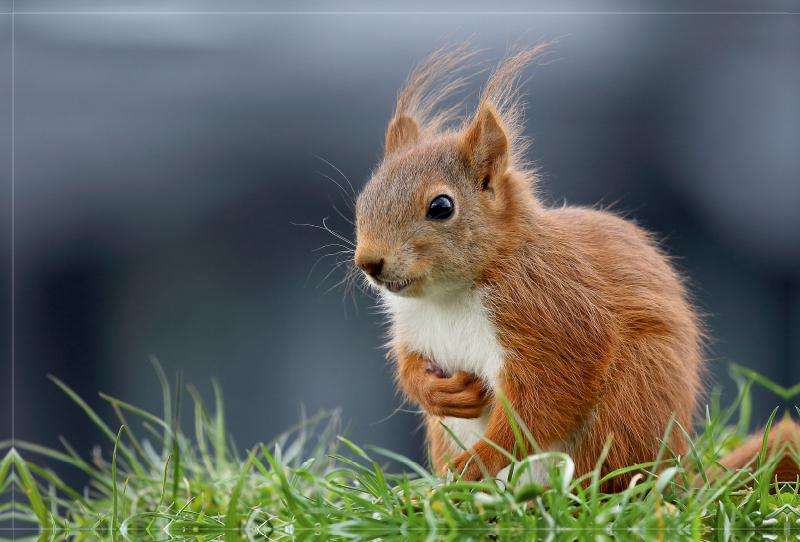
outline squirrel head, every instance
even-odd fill
[[[453,50],[441,49],[423,61],[411,75],[399,94],[397,108],[386,132],[385,155],[356,201],[356,239],[355,262],[371,285],[382,291],[406,297],[434,296],[472,288],[505,247],[513,244],[523,229],[530,231],[530,219],[538,205],[530,189],[536,173],[521,158],[527,144],[521,134],[522,111],[518,82],[521,70],[540,54],[543,45],[508,55],[492,73],[482,94],[478,109],[456,129],[440,129],[453,113],[451,108],[433,115],[434,106],[467,79],[454,77],[473,54],[465,45]]]
[[[508,233],[509,222],[520,213],[520,180],[509,167],[509,139],[496,110],[491,104],[484,104],[470,123],[460,130],[446,132],[433,138],[420,140],[418,123],[412,118],[404,115],[394,117],[387,131],[385,157],[364,188],[356,201],[356,238],[355,262],[373,286],[401,296],[418,297],[440,294],[471,287],[496,255],[500,236]]]

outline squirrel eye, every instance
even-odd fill
[[[454,202],[450,197],[443,195],[439,195],[431,201],[426,217],[427,220],[443,221],[449,219],[452,215],[454,211]]]

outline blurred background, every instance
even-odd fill
[[[380,445],[422,461],[422,437],[415,414],[401,411],[381,345],[385,328],[370,296],[336,287],[345,272],[333,269],[334,238],[325,231],[297,224],[326,225],[351,237],[348,204],[334,182],[361,187],[381,157],[384,134],[398,90],[416,61],[439,46],[473,37],[488,62],[496,62],[511,43],[554,39],[548,64],[528,71],[526,133],[534,139],[529,153],[542,169],[541,191],[550,204],[612,204],[660,236],[690,279],[714,340],[711,356],[712,381],[725,386],[724,403],[735,390],[726,368],[734,360],[788,387],[800,377],[800,17],[774,13],[788,10],[789,2],[417,2],[306,2],[299,5],[279,2],[109,2],[16,0],[14,20],[13,223],[12,218],[12,2],[0,2],[0,253],[0,305],[12,305],[12,230],[14,311],[0,310],[0,440],[11,436],[12,413],[16,438],[56,447],[63,434],[82,455],[105,439],[83,414],[46,376],[55,374],[110,420],[111,414],[98,390],[156,413],[162,412],[160,388],[148,356],[156,355],[172,378],[178,370],[210,400],[212,377],[222,382],[229,427],[241,449],[268,440],[300,419],[301,404],[310,413],[339,406],[356,442]],[[753,424],[763,424],[779,398],[756,388]],[[473,107],[483,77],[477,77],[466,98]],[[12,412],[11,393],[12,324],[15,374]],[[81,482],[81,474],[63,472],[65,479]]]

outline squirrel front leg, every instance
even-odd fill
[[[492,477],[496,476],[500,471],[510,463],[509,458],[481,439],[476,444],[453,459],[452,465],[465,481],[478,481],[484,478],[484,469]],[[510,453],[513,449],[516,438],[508,421],[506,410],[499,404],[494,407],[484,437]],[[449,466],[445,466],[443,474],[449,470]],[[521,458],[523,454],[517,452],[518,458]],[[464,470],[469,461],[469,466]]]
[[[406,396],[418,402],[428,414],[439,417],[474,418],[480,417],[485,406],[491,402],[492,398],[480,379],[473,375],[463,372],[458,372],[449,378],[437,376],[432,369],[433,364],[420,354],[403,349],[396,351],[398,365],[397,380]]]
[[[571,397],[558,394],[556,390],[567,389],[568,382],[564,375],[558,376],[554,373],[550,376],[555,386],[549,389],[534,389],[535,382],[528,382],[517,375],[508,376],[500,387],[500,391],[504,394],[519,416],[519,420],[527,426],[536,443],[542,450],[546,450],[555,440],[563,438],[578,427],[580,419],[588,413],[589,402],[575,399],[579,397],[590,397],[591,392],[588,385],[583,381],[580,388],[571,388],[576,393]],[[480,481],[483,477],[484,468],[492,478],[510,463],[509,458],[492,446],[482,440],[452,460],[453,465],[466,481]],[[516,439],[505,408],[498,400],[491,414],[484,437],[508,452],[512,453]],[[520,459],[529,453],[534,453],[531,445],[526,443],[527,450],[517,450],[517,458]]]

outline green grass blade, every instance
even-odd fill
[[[161,491],[159,501],[154,510],[153,511],[155,514],[159,513],[165,497],[167,484],[168,472],[169,465],[171,458],[170,454],[166,459],[164,466],[164,471]],[[152,526],[155,518],[154,516],[147,528],[148,532]]]
[[[220,471],[226,459],[226,437],[225,414],[222,391],[221,387],[218,381],[212,380],[215,398],[215,418],[216,430],[213,443],[217,458],[217,467]]]
[[[174,417],[171,424],[171,428],[174,436],[172,443],[173,447],[172,453],[174,458],[173,465],[173,482],[172,497],[173,503],[177,501],[178,486],[181,474],[181,451],[179,445],[178,433],[180,432],[181,401],[182,379],[182,373],[179,371],[176,378],[176,391],[175,398]]]
[[[698,472],[702,479],[705,487],[708,487],[709,481],[706,475],[703,467],[704,463],[703,463],[695,445],[689,435],[680,423],[676,422],[675,424],[683,434],[686,439],[688,443],[690,448],[690,452],[698,468]]]
[[[158,377],[162,390],[164,409],[164,421],[167,422],[172,419],[171,408],[171,394],[169,382],[158,359],[154,356],[151,356],[150,359]],[[164,437],[164,448],[162,453],[162,457],[166,458],[169,453],[171,453],[171,443],[170,439],[171,435],[165,430]]]
[[[461,449],[465,451],[468,449],[449,427],[446,426],[443,422],[439,421],[441,426],[448,434]]]
[[[744,438],[748,434],[752,411],[752,399],[751,388],[754,381],[752,378],[745,379],[742,374],[732,369],[729,372],[731,377],[737,385],[738,391],[737,397],[728,412],[732,415],[738,407],[739,417],[736,429],[737,434]]]
[[[788,400],[799,394],[800,394],[800,382],[788,389],[776,383],[764,376],[754,371],[737,364],[731,362],[731,369],[747,377],[752,379],[768,389],[783,399]]]
[[[2,487],[5,481],[6,476],[10,469],[12,461],[12,453],[13,452],[9,451],[0,462],[0,487]]]
[[[377,446],[368,445],[370,446],[365,446],[368,450],[373,451],[388,458],[403,464],[415,471],[423,479],[431,481],[435,479],[425,468],[411,460],[401,455]]]
[[[79,405],[90,418],[112,442],[116,442],[117,438],[108,426],[90,406],[76,393],[68,386],[59,379],[51,374],[47,376],[57,385],[75,402]],[[135,455],[123,444],[119,442],[119,449],[139,476],[144,476],[145,472]]]
[[[46,527],[48,523],[48,511],[44,504],[35,480],[27,466],[26,462],[13,447],[9,454],[11,458],[10,461],[13,462],[17,469],[22,483],[25,489],[32,508],[42,527]]]
[[[769,491],[771,484],[771,480],[772,468],[767,468],[759,478],[760,507],[761,517],[765,518],[769,511]],[[758,468],[759,470],[768,463],[767,451],[769,434],[775,416],[778,410],[777,406],[772,413],[765,428],[762,444],[761,452],[758,458]]]
[[[369,462],[372,462],[372,460],[364,451],[364,450],[348,439],[342,436],[337,436],[338,440],[342,442],[347,446],[360,457],[364,459]]]
[[[500,399],[505,409],[509,423],[515,436],[516,441],[523,457],[528,455],[528,449],[519,426],[522,425],[521,420],[518,423],[518,415],[504,394],[498,389],[496,392],[497,397]]]
[[[194,402],[195,410],[195,437],[197,446],[203,462],[210,474],[215,472],[208,450],[205,434],[205,425],[210,419],[204,403],[198,392],[194,386],[190,384],[187,388]]]
[[[150,459],[142,448],[140,443],[133,433],[129,428],[129,425],[123,413],[118,404],[112,403],[112,407],[121,425],[124,429],[125,433],[134,449],[139,455],[145,463],[148,468],[152,468],[153,465]],[[101,392],[101,398],[103,395]]]
[[[590,493],[591,499],[595,497],[599,491],[599,485],[601,469],[610,450],[614,436],[609,434],[599,457],[596,463],[595,469],[592,471],[592,475],[590,487]],[[674,420],[674,413],[671,419],[671,421]],[[656,462],[658,462],[658,458]]]
[[[148,412],[138,408],[126,402],[108,395],[101,392],[99,395],[104,399],[112,404],[112,407],[120,407],[157,424],[163,427],[170,436],[174,437],[174,433],[172,428],[169,423]]]
[[[117,538],[116,533],[117,533],[118,513],[118,498],[117,475],[117,450],[119,446],[121,436],[123,431],[121,426],[117,435],[112,456],[112,478],[113,504],[111,522],[111,541],[115,542]]]
[[[765,428],[764,434],[762,440],[762,445],[761,452],[758,457],[758,468],[760,469],[765,463],[767,456],[767,451],[768,441],[769,435],[774,418],[779,408],[780,407],[776,407],[773,411],[771,415]]]
[[[91,504],[84,497],[65,484],[63,481],[54,474],[43,469],[29,462],[28,467],[30,470],[46,480],[65,493],[75,501],[79,502],[85,506],[89,506]],[[2,480],[2,466],[0,466],[0,480]]]

